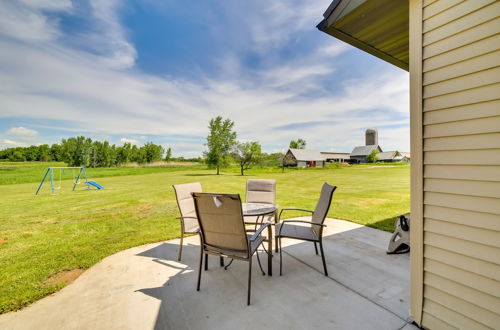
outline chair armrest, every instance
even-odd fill
[[[324,224],[322,224],[309,221],[303,220],[284,220],[280,223],[282,224],[278,233],[278,237],[279,236],[281,235],[281,231],[285,223],[304,223],[313,225],[323,227],[328,227]]]
[[[255,240],[259,237],[263,230],[267,228],[267,227],[271,225],[269,223],[263,224],[259,227],[259,228],[249,239],[250,241],[254,241]]]
[[[307,212],[312,213],[314,213],[314,211],[305,209],[297,208],[282,208],[279,214],[278,220],[279,219],[281,219],[281,214],[282,216],[283,211],[287,210],[287,211],[291,210]]]
[[[197,217],[185,216],[187,217],[178,216],[180,217],[177,217],[175,218],[181,220],[186,219],[197,219]]]

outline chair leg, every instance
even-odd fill
[[[181,261],[182,252],[183,244],[183,240],[184,234],[182,230],[181,229],[181,233],[180,244],[178,254],[178,261]]]
[[[275,251],[277,254],[279,249],[278,244],[278,238],[276,234],[276,232],[275,233]],[[277,212],[274,214],[275,224],[278,224],[279,222],[278,218],[278,214]],[[276,226],[275,229],[276,230]]]
[[[251,284],[252,266],[252,257],[250,257],[249,261],[249,265],[248,282],[248,288],[247,301],[247,305],[250,305],[251,291]]]
[[[224,260],[222,256],[220,256],[220,267],[224,267]]]
[[[282,244],[281,237],[279,237],[279,246],[280,262],[280,277],[282,274]]]
[[[328,276],[328,274],[325,258],[322,242],[322,241],[319,242],[320,246],[321,254],[323,265],[325,276]]]
[[[208,254],[205,254],[205,271],[209,270],[208,269]]]
[[[316,255],[318,255],[317,243],[315,241],[314,243],[315,251]]]
[[[265,276],[266,275],[264,271],[263,270],[260,259],[258,252],[257,250],[255,253],[256,257],[257,255],[258,264],[263,276]]]
[[[199,263],[198,276],[197,287],[197,291],[201,290],[200,289],[201,275],[202,271],[203,255],[203,249],[200,249],[200,258]]]

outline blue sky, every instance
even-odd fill
[[[372,127],[379,128],[379,142],[384,150],[409,150],[408,73],[341,42],[315,29],[330,0],[293,1],[153,0],[130,1],[110,0],[14,0],[0,2],[0,148],[57,142],[64,138],[81,134],[117,144],[128,142],[140,144],[150,141],[171,147],[176,156],[198,156],[203,152],[209,119],[219,115],[235,120],[235,128],[241,141],[259,141],[266,152],[285,150],[291,139],[304,138],[310,148],[326,151],[348,151],[364,142],[364,129]]]

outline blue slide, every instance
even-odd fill
[[[99,189],[104,189],[104,187],[100,185],[93,181],[87,181],[86,183],[89,185],[93,186],[98,189],[101,190]]]

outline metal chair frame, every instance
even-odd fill
[[[260,234],[271,224],[263,223],[251,237],[247,237],[245,230],[246,249],[242,250],[237,250],[221,246],[213,245],[206,243],[202,217],[200,216],[197,204],[197,197],[202,196],[220,197],[223,196],[233,199],[238,200],[241,208],[241,200],[239,195],[226,194],[192,193],[195,203],[195,207],[200,229],[199,233],[201,243],[197,285],[197,291],[200,291],[201,280],[201,276],[203,265],[203,259],[205,259],[205,270],[206,268],[207,257],[209,254],[218,256],[222,259],[223,257],[235,260],[245,261],[249,263],[248,274],[247,305],[250,305],[251,297],[252,258],[254,254],[257,254],[259,265],[264,275],[257,251],[259,246],[264,242],[265,237]],[[260,238],[260,243],[252,249],[251,243],[258,240]],[[245,227],[244,220],[241,211],[241,222],[244,229]],[[268,258],[272,257],[270,252],[268,252]]]
[[[325,211],[324,216],[322,216],[321,222],[316,222],[304,220],[293,219],[285,220],[281,220],[282,214],[285,211],[301,211],[310,213],[314,216],[315,211],[299,208],[284,208],[280,211],[279,216],[279,220],[280,224],[279,229],[276,235],[279,244],[280,262],[280,277],[282,274],[282,238],[288,238],[301,240],[305,241],[309,241],[314,243],[315,251],[316,255],[318,255],[317,243],[319,243],[322,260],[323,267],[325,276],[328,276],[328,272],[324,253],[323,244],[323,228],[327,226],[323,223],[328,213],[330,207],[333,194],[337,187],[328,185],[332,189],[329,193],[328,200],[328,205]],[[319,227],[319,231],[318,235],[314,230],[312,232],[315,237],[311,239],[301,237],[285,235],[282,234],[282,230],[287,223],[301,223],[308,224]],[[326,183],[323,185],[327,185]]]

